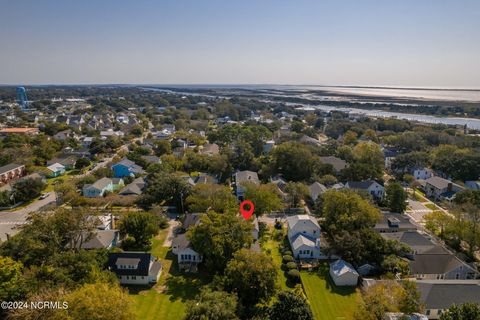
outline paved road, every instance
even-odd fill
[[[19,232],[14,228],[25,223],[29,213],[34,212],[39,210],[43,207],[52,203],[56,203],[56,192],[50,192],[49,196],[44,199],[35,201],[27,206],[23,208],[13,211],[8,212],[4,211],[0,212],[0,240],[4,242],[7,238],[7,234],[12,235]]]
[[[410,209],[406,211],[406,214],[410,216],[415,222],[420,223],[424,223],[424,215],[428,214],[432,212],[432,210],[425,206],[422,202],[410,199],[409,202]]]

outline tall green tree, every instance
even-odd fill
[[[402,186],[398,182],[394,182],[388,184],[386,188],[386,198],[389,208],[391,212],[399,213],[403,213],[406,209],[407,205],[406,201],[407,199],[407,194],[404,190]]]
[[[253,202],[255,209],[255,214],[260,215],[274,211],[277,211],[283,208],[283,204],[278,191],[274,185],[270,184],[264,185],[265,184],[257,185],[250,183],[246,183],[242,186],[246,188],[245,194],[245,198]]]
[[[480,305],[475,303],[463,303],[465,304],[451,306],[448,310],[442,313],[439,320],[480,320]]]
[[[129,250],[134,249],[141,249],[147,247],[150,243],[150,239],[158,233],[159,229],[159,223],[157,217],[152,214],[148,212],[129,212],[121,218],[120,223],[120,233],[123,235],[127,235],[133,239],[133,243],[128,243]]]
[[[187,236],[190,240],[195,250],[203,255],[206,267],[212,272],[219,273],[223,273],[228,261],[232,258],[235,252],[243,248],[249,248],[253,241],[253,234],[252,236],[253,225],[244,219],[235,212],[227,212],[222,214],[211,211],[201,217],[201,223],[187,232]]]
[[[222,213],[236,208],[237,204],[236,198],[228,187],[215,184],[199,184],[194,187],[191,195],[186,198],[186,202],[190,212],[205,212],[209,209]]]
[[[277,299],[269,309],[269,319],[272,320],[295,319],[298,320],[314,320],[313,315],[309,305],[307,301],[302,297],[292,292],[287,291],[283,291],[277,295]]]
[[[212,320],[235,320],[239,319],[236,313],[238,306],[238,299],[236,295],[222,291],[212,291],[208,289],[202,289],[193,301],[188,304],[187,309],[187,314],[184,320],[203,320],[207,319]]]
[[[261,301],[266,301],[275,294],[276,289],[277,269],[271,258],[262,253],[247,249],[241,249],[234,254],[233,258],[229,261],[225,270],[225,274],[224,285],[226,290],[230,292],[236,292],[241,302],[246,306],[252,306]]]

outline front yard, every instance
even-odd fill
[[[334,320],[338,319],[347,320],[353,319],[353,315],[359,303],[361,303],[361,296],[357,288],[345,287],[336,287],[332,282],[328,274],[329,267],[327,263],[323,263],[318,269],[311,272],[305,271],[300,272],[303,286],[313,313],[316,320]]]
[[[194,298],[200,288],[208,282],[206,277],[197,274],[187,275],[179,273],[176,268],[176,256],[172,254],[169,247],[163,247],[162,245],[166,237],[168,229],[161,230],[159,234],[153,241],[151,253],[161,260],[163,267],[162,273],[158,283],[153,288],[140,288],[130,287],[129,290],[135,302],[135,308],[137,319],[146,320],[163,319],[161,320],[178,319],[182,319],[185,315],[186,307],[186,303]]]

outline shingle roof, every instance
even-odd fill
[[[335,170],[336,171],[340,171],[346,168],[347,166],[347,162],[339,158],[332,156],[328,156],[326,157],[320,157],[321,162],[323,163],[332,165]]]
[[[416,231],[406,231],[404,232],[384,233],[380,234],[385,238],[391,240],[397,240],[402,243],[407,244],[415,253],[420,254],[444,254],[448,253],[445,249],[438,245],[434,243],[423,235]]]
[[[287,218],[288,228],[290,229],[294,228],[297,223],[299,223],[304,222],[302,223],[310,222],[314,224],[318,227],[320,228],[320,227],[317,220],[313,217],[308,215],[296,215],[292,216],[288,216]]]
[[[65,168],[66,167],[59,163],[55,163],[51,165],[46,168],[50,170],[50,171],[55,172],[59,170],[64,170]]]
[[[176,247],[178,250],[182,250],[191,247],[191,243],[186,236],[186,234],[179,234],[173,239],[172,243],[172,247]]]
[[[112,243],[118,235],[118,230],[97,230],[94,235],[93,238],[86,242],[81,246],[81,248],[86,249],[93,249],[108,248]]]
[[[260,182],[258,176],[259,175],[255,172],[246,170],[247,171],[239,171],[235,173],[235,180],[237,184],[239,184],[243,182],[251,182],[257,184],[261,183]]]
[[[148,276],[149,274],[150,261],[153,260],[153,256],[149,253],[137,252],[122,252],[120,253],[109,253],[107,265],[109,270],[116,273],[118,275]],[[117,269],[117,259],[139,259],[138,265],[137,269]]]
[[[421,302],[425,304],[426,309],[446,309],[455,304],[462,304],[467,302],[480,303],[480,285],[478,281],[453,281],[443,280],[441,281],[417,281],[417,286],[421,296]]]
[[[447,188],[450,183],[452,183],[452,182],[446,179],[436,176],[432,176],[426,180],[426,183],[431,185],[438,189],[442,189]]]
[[[192,213],[190,214],[186,214],[182,227],[186,230],[193,226],[195,226],[199,224],[200,222],[200,218],[202,217],[203,213]]]
[[[292,248],[294,250],[298,249],[299,248],[303,245],[309,246],[310,247],[314,247],[316,243],[316,241],[305,235],[299,233],[294,237],[293,238],[291,242]]]
[[[353,273],[357,275],[358,275],[357,271],[354,269],[352,265],[345,261],[341,259],[331,263],[330,266],[331,271],[338,277],[342,276],[344,274],[349,273]]]
[[[447,273],[460,266],[470,268],[468,265],[460,260],[455,256],[451,254],[417,254],[414,256],[414,260],[409,262],[410,268],[412,274],[443,274]]]
[[[96,181],[92,184],[87,187],[87,188],[91,188],[91,187],[95,188],[99,190],[103,190],[105,188],[111,183],[112,183],[112,179],[105,177]]]
[[[13,163],[0,167],[0,174],[2,174],[15,169],[19,168],[24,167],[24,165],[14,164],[16,163]]]
[[[348,188],[352,189],[365,190],[369,188],[372,184],[376,183],[376,181],[372,180],[368,180],[364,181],[349,181],[347,182],[348,186]]]
[[[318,182],[313,182],[309,187],[309,189],[311,197],[315,197],[315,198],[322,194],[328,190],[324,185]]]

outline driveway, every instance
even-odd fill
[[[174,220],[175,219],[170,219],[169,222],[168,232],[163,244],[163,247],[170,247],[172,244],[173,239],[175,235],[174,232],[181,224],[180,221]]]
[[[15,211],[4,211],[0,212],[0,240],[4,242],[7,238],[7,234],[11,236],[18,232],[15,227],[21,225],[25,223],[29,213],[34,212],[39,210],[43,207],[51,204],[56,202],[56,192],[50,192],[49,196],[44,199],[35,201],[25,207],[22,208]]]

